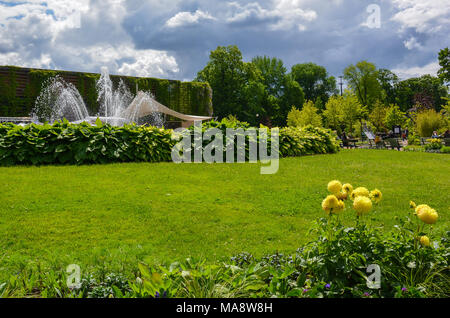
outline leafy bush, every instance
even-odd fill
[[[450,154],[450,147],[446,146],[443,146],[440,150],[441,153]]]
[[[10,123],[0,124],[0,165],[8,165],[23,164],[27,165],[60,164],[88,164],[120,162],[151,162],[172,161],[171,153],[173,146],[179,142],[171,130],[166,130],[154,127],[138,126],[133,124],[117,127],[102,123],[98,121],[96,126],[92,126],[86,123],[78,124],[72,124],[66,121],[40,125],[32,124],[24,126],[16,125]],[[309,127],[303,128],[289,128],[280,130],[280,156],[297,156],[309,154],[335,153],[339,148],[334,136],[327,130]],[[209,128],[220,128],[225,135],[226,128],[238,128],[249,129],[248,124],[229,119],[225,119],[220,122],[208,122],[204,124],[203,131]],[[224,153],[226,150],[226,137],[224,143]],[[202,141],[204,147],[210,142]],[[190,131],[193,135],[193,127]],[[248,158],[248,148],[246,154]]]
[[[405,113],[401,111],[399,107],[396,105],[390,105],[390,107],[386,110],[385,121],[385,125],[389,130],[393,129],[393,127],[398,125],[402,127],[404,123],[405,125],[406,120]]]
[[[63,120],[63,122],[57,122],[52,125],[47,124],[41,125],[31,124],[24,127],[7,123],[0,125],[0,165],[29,164],[37,165],[46,164],[81,164],[143,161],[150,162],[171,161],[171,150],[176,141],[172,139],[171,131],[158,128],[132,125],[126,125],[122,127],[116,127],[98,122],[96,126],[92,126],[86,123],[75,125]]]
[[[312,101],[308,101],[303,105],[303,109],[299,110],[294,107],[293,106],[291,110],[288,114],[287,119],[287,123],[289,127],[302,127],[306,126],[311,125],[315,127],[322,127],[322,115],[318,114],[318,110]]]
[[[442,114],[438,113],[434,110],[428,110],[417,114],[416,120],[416,129],[420,135],[420,136],[424,137],[428,137],[432,136],[433,131],[437,131],[445,125],[445,120]]]
[[[295,156],[299,156],[311,154],[318,154],[335,153],[339,151],[339,142],[336,135],[334,133],[327,129],[309,126],[300,129],[292,127],[288,127],[280,129],[280,153],[282,157]]]
[[[440,150],[442,146],[442,143],[440,139],[427,139],[428,143],[425,145],[425,149],[426,151],[435,150]]]

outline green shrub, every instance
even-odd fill
[[[92,126],[86,123],[78,124],[71,124],[65,120],[51,125],[47,124],[41,125],[32,124],[24,126],[15,125],[10,123],[0,124],[0,165],[14,165],[18,164],[31,165],[56,164],[100,164],[116,162],[159,162],[172,160],[172,149],[179,140],[173,136],[173,130],[167,130],[154,127],[139,126],[134,124],[117,127],[102,123],[98,121],[96,126]],[[304,128],[286,128],[280,130],[280,156],[296,156],[312,154],[336,153],[339,149],[335,136],[328,130],[308,126]],[[209,128],[220,128],[225,134],[226,128],[238,128],[249,129],[248,124],[228,119],[221,122],[209,122],[204,124],[203,131]],[[246,142],[246,156],[248,159],[248,142]],[[228,139],[224,138],[224,153]],[[209,144],[209,141],[203,141],[203,147]],[[193,134],[193,126],[190,133]]]
[[[441,153],[450,154],[450,147],[446,146],[443,146],[440,150]]]
[[[424,147],[426,151],[435,150],[440,150],[442,147],[442,143],[440,139],[428,139],[427,142],[428,142]]]
[[[433,131],[437,131],[445,125],[445,121],[443,115],[433,110],[428,110],[417,114],[416,120],[416,129],[421,137],[432,137]]]
[[[318,110],[312,101],[308,101],[303,105],[303,109],[299,110],[294,107],[293,106],[291,110],[288,114],[287,123],[289,127],[304,127],[310,125],[317,127],[322,127],[322,115],[318,114]]]

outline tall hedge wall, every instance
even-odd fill
[[[95,114],[98,112],[97,93],[95,87],[95,83],[101,74],[74,72],[23,68],[12,66],[0,66],[0,117],[17,117],[28,116],[34,106],[34,103],[41,90],[43,82],[52,76],[59,75],[67,81],[75,85],[83,98],[90,114]],[[154,94],[157,101],[176,111],[188,114],[197,115],[212,115],[212,94],[211,89],[208,84],[195,82],[184,82],[173,80],[150,78],[142,78],[123,76],[111,75],[111,79],[116,86],[121,78],[123,79],[133,93],[136,93],[136,84],[138,84],[139,90],[150,91]]]

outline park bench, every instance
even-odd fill
[[[398,139],[394,138],[388,138],[390,139],[386,139],[386,141],[390,146],[392,150],[396,148],[399,152],[402,147],[399,142]]]
[[[446,147],[450,147],[450,138],[444,138],[444,143]]]

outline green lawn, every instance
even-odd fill
[[[400,217],[409,213],[409,200],[428,204],[437,209],[440,217],[435,227],[435,234],[449,229],[450,155],[376,150],[344,150],[340,154],[281,159],[279,173],[272,175],[260,175],[258,165],[254,164],[124,164],[86,166],[65,166],[0,168],[0,279],[22,267],[38,263],[56,267],[76,263],[83,267],[97,265],[116,270],[131,269],[139,259],[166,262],[188,257],[205,257],[211,261],[245,251],[259,256],[273,251],[293,252],[303,243],[311,239],[306,233],[315,218],[324,215],[319,204],[325,195],[327,182],[334,178],[354,185],[380,189],[384,196],[382,203],[372,215],[374,222],[385,225],[387,231],[393,228],[396,216]]]

